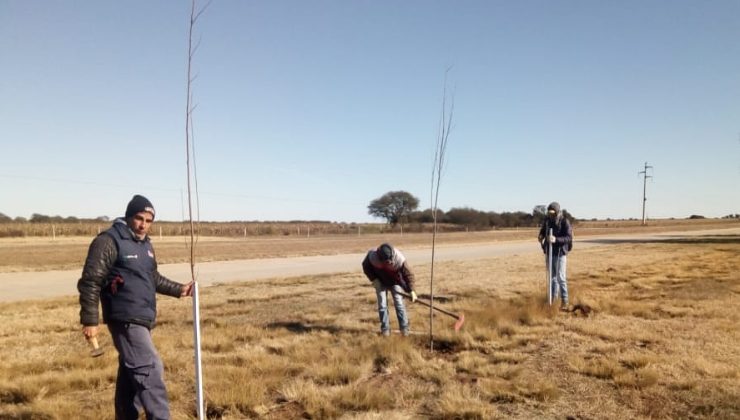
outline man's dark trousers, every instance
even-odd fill
[[[110,322],[108,326],[115,346],[119,354],[119,365],[115,396],[116,420],[133,420],[138,419],[139,407],[143,408],[149,420],[170,419],[169,404],[163,376],[163,364],[152,342],[150,330],[146,327],[141,325],[130,323]]]

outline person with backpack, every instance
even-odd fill
[[[552,275],[551,282],[551,296],[556,297],[559,293],[561,300],[561,310],[568,310],[569,301],[566,272],[567,266],[567,256],[572,248],[572,244],[573,234],[571,225],[569,221],[563,214],[558,202],[551,202],[547,208],[547,213],[539,232],[538,239],[546,256],[546,267],[548,263],[547,253],[548,251],[548,246],[552,246],[552,266],[550,267]]]
[[[389,311],[387,305],[387,291],[391,292],[396,313],[399,323],[401,334],[406,337],[409,333],[409,320],[401,293],[406,292],[411,296],[412,303],[416,301],[417,296],[414,290],[414,276],[407,263],[404,255],[397,249],[387,243],[383,243],[376,249],[369,250],[362,263],[363,271],[375,289],[376,293],[381,333],[384,337],[390,335]]]

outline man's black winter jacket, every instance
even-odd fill
[[[158,273],[156,259],[148,237],[143,240],[138,240],[122,219],[117,219],[111,228],[97,236],[90,246],[82,275],[78,282],[81,324],[85,326],[94,326],[99,324],[98,303],[102,301],[104,322],[130,322],[153,328],[156,320],[156,293],[179,297],[182,290],[182,284],[170,280]]]

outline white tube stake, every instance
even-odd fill
[[[549,239],[552,234],[552,228],[550,228],[548,232],[548,237],[546,238],[548,245],[548,268],[547,272],[548,278],[548,299],[549,305],[552,305],[553,300],[552,291],[552,273],[553,275],[552,266],[552,249],[553,245]]]
[[[194,333],[195,366],[196,384],[196,394],[197,414],[199,420],[204,420],[205,418],[203,395],[201,361],[201,343],[200,324],[199,301],[199,290],[198,283],[196,280],[193,285],[193,311]]]

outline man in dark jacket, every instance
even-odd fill
[[[135,195],[128,204],[124,218],[117,218],[109,229],[96,237],[91,243],[81,277],[77,285],[80,296],[80,317],[84,336],[89,339],[98,335],[99,316],[98,303],[102,303],[103,317],[119,355],[119,364],[115,395],[115,419],[138,419],[139,409],[143,408],[148,419],[170,419],[168,398],[163,376],[163,364],[152,341],[151,332],[156,320],[156,293],[177,297],[192,296],[193,283],[181,284],[170,280],[158,273],[155,255],[148,234],[155,215],[151,202],[143,196]]]
[[[559,290],[561,301],[561,309],[568,310],[568,292],[566,275],[567,263],[567,256],[572,246],[572,228],[570,223],[566,217],[562,214],[559,203],[553,202],[547,206],[547,215],[539,232],[538,239],[547,257],[547,247],[552,245],[552,263],[551,270],[552,276],[551,283],[551,296],[556,297]],[[546,267],[548,260],[546,256]],[[552,234],[549,233],[552,228]]]
[[[409,292],[413,303],[417,298],[414,288],[414,276],[407,264],[404,256],[400,251],[389,244],[383,243],[376,249],[370,249],[362,263],[363,270],[368,279],[372,282],[376,292],[381,331],[382,336],[390,336],[390,326],[386,291],[391,291],[402,336],[407,336],[409,332],[409,322],[402,296],[399,292]]]

